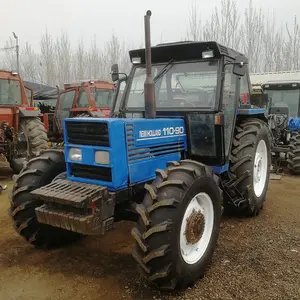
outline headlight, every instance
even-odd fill
[[[69,159],[73,161],[82,161],[82,152],[80,148],[70,148],[69,151]]]
[[[110,157],[109,152],[105,151],[96,151],[95,154],[95,161],[97,164],[101,164],[108,165],[110,162]]]

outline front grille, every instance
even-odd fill
[[[103,122],[102,123],[98,122],[67,122],[66,124],[68,143],[74,144],[85,145],[100,146],[109,147],[110,143],[109,144],[108,124]]]
[[[111,168],[108,168],[99,166],[95,166],[76,164],[71,164],[70,167],[70,172],[72,176],[83,178],[97,180],[99,180],[107,182],[112,182],[112,177]]]

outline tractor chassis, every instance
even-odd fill
[[[271,150],[272,154],[272,167],[271,172],[273,173],[279,173],[286,164],[287,160],[287,154],[290,150],[289,145],[279,145],[281,146],[274,145]]]

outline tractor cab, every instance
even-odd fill
[[[25,86],[20,76],[16,72],[2,71],[0,69],[0,156],[9,162],[13,170],[17,173],[22,169],[25,160],[33,156],[39,151],[47,148],[47,138],[44,127],[39,117],[39,111],[37,107],[34,107],[33,98],[33,90],[30,88]],[[32,127],[36,127],[34,131],[32,133]]]
[[[289,117],[295,118],[300,116],[300,78],[299,80],[289,81],[269,81],[261,86],[264,93],[268,95],[270,109],[274,108],[273,111],[277,107],[287,107],[289,112]]]
[[[156,108],[156,118],[170,118],[168,119],[180,118],[184,120],[185,134],[189,137],[187,141],[188,156],[214,166],[221,172],[227,166],[232,134],[236,120],[252,112],[250,108],[257,104],[257,94],[252,96],[246,57],[235,51],[213,42],[178,42],[180,43],[161,44],[151,48],[152,62],[151,71],[153,75]],[[117,64],[112,67],[113,80],[118,80],[116,95],[116,103],[117,109],[113,106],[112,114],[125,118],[146,118],[144,95],[144,83],[146,78],[145,49],[130,50],[130,58],[133,65],[129,77],[119,78]],[[178,134],[173,127],[166,125],[157,138]],[[121,98],[118,89],[125,81],[126,85]],[[150,127],[149,130],[142,134],[153,134]],[[255,112],[260,113],[265,111],[261,108]]]
[[[0,70],[0,124],[5,121],[12,125],[16,128],[18,124],[14,123],[15,122],[14,115],[18,113],[19,109],[24,110],[30,110],[33,105],[33,91],[28,87],[26,87],[18,74],[14,72]]]
[[[272,132],[273,144],[272,150],[273,156],[273,167],[276,172],[283,169],[286,165],[291,172],[296,175],[300,174],[299,156],[300,144],[300,78],[299,79],[289,80],[285,80],[269,81],[262,85],[262,89],[268,98],[268,104],[267,106],[269,123],[269,127]]]
[[[268,114],[268,125],[272,135],[272,167],[274,172],[278,172],[284,170],[286,166],[292,174],[300,174],[299,156],[300,142],[300,71],[284,71],[282,72],[262,73],[252,74],[251,78],[253,90],[255,90],[267,99],[265,107]]]
[[[57,126],[62,130],[62,122],[65,118],[78,116],[76,115],[80,114],[87,114],[91,111],[96,112],[102,112],[104,116],[108,116],[110,111],[110,107],[113,99],[114,85],[106,81],[94,80],[96,81],[91,80],[89,81],[85,81],[78,83],[70,83],[64,85],[64,91],[59,96],[55,111],[56,117]]]
[[[109,115],[110,109],[112,103],[115,85],[106,81],[94,80],[87,81],[83,81],[78,83],[69,83],[64,85],[64,91],[60,93],[56,105],[53,118],[55,122],[51,122],[52,126],[49,126],[49,130],[48,134],[51,141],[60,142],[63,140],[63,123],[64,119],[79,116],[99,116],[106,117]]]

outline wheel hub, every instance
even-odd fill
[[[180,249],[181,255],[184,261],[188,264],[194,264],[198,262],[204,254],[207,249],[212,236],[214,224],[214,210],[213,203],[210,197],[207,193],[201,192],[196,195],[191,200],[186,208],[181,224],[180,233]]]
[[[260,157],[256,164],[256,182],[259,182],[261,178],[262,164],[262,158]]]
[[[196,244],[201,238],[203,234],[205,222],[204,215],[199,211],[197,211],[193,210],[193,211],[186,221],[186,239],[188,244]]]
[[[254,192],[256,196],[256,197],[260,197],[264,190],[266,184],[268,167],[268,157],[266,144],[264,140],[260,140],[260,142],[258,143],[255,155],[254,163],[253,176],[253,182]]]

